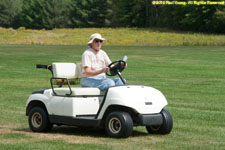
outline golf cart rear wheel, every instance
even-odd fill
[[[146,128],[148,132],[148,133],[155,134],[169,134],[171,131],[173,127],[173,122],[171,114],[165,109],[164,108],[161,112],[163,119],[163,124],[161,125],[156,125],[146,126]]]
[[[51,130],[53,126],[50,122],[49,124],[48,116],[45,110],[41,107],[36,107],[32,108],[28,115],[28,120],[30,129],[34,132],[46,132]]]
[[[106,117],[105,124],[105,129],[107,133],[110,137],[119,138],[126,138],[130,136],[133,130],[133,121],[131,117],[128,113],[124,112],[123,112],[115,111],[117,112],[112,112]]]

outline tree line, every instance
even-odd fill
[[[202,5],[198,6],[194,5],[153,5],[151,0],[0,0],[0,26],[3,27],[10,28],[8,27],[17,28],[22,27],[34,29],[43,29],[66,28],[100,27],[133,27],[146,28],[153,27],[166,28],[178,30],[200,32],[221,33],[225,33],[225,6],[211,5]]]

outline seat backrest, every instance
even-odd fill
[[[81,62],[77,62],[76,65],[75,78],[82,78],[82,63]]]
[[[80,63],[52,63],[52,65],[53,77],[60,78],[65,78],[69,79],[76,78],[81,78],[82,76],[82,64]]]

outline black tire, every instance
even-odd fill
[[[31,109],[28,115],[28,120],[30,129],[34,132],[46,132],[51,131],[51,130],[53,126],[53,124],[49,123],[48,115],[46,111],[41,107],[35,107]]]
[[[110,137],[117,138],[126,138],[130,136],[133,130],[133,121],[129,113],[117,111],[116,112],[112,112],[106,117],[105,124],[105,129],[107,133]]]
[[[172,131],[173,125],[173,120],[171,114],[165,109],[164,108],[161,112],[163,119],[163,124],[161,125],[156,125],[146,126],[147,131],[149,132],[147,133],[156,134],[168,134]]]

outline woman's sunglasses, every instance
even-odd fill
[[[95,43],[99,43],[98,42],[102,43],[104,41],[102,40],[95,40]]]

